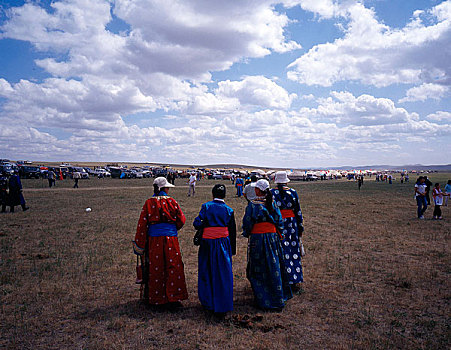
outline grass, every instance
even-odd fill
[[[197,296],[197,247],[192,246],[192,223],[202,203],[210,199],[212,186],[219,181],[206,180],[199,182],[196,197],[187,197],[183,181],[179,179],[171,194],[180,204],[187,218],[186,226],[179,232],[189,296],[181,311],[173,313],[158,312],[144,309],[138,301],[139,291],[135,283],[135,260],[131,245],[141,207],[151,191],[151,179],[128,180],[106,179],[80,180],[80,189],[71,189],[71,180],[59,181],[55,189],[47,189],[45,180],[24,180],[24,195],[31,209],[25,213],[16,208],[16,213],[0,214],[0,282],[1,316],[0,348],[11,349],[125,349],[148,348],[171,349],[211,349],[219,347],[234,349],[362,348],[373,349],[409,348],[418,349],[442,349],[450,347],[450,208],[443,207],[443,221],[416,220],[416,204],[413,198],[413,183],[392,185],[367,180],[359,193],[356,183],[343,180],[312,183],[292,182],[292,186],[298,190],[305,219],[305,235],[303,239],[307,254],[303,261],[305,281],[301,292],[292,299],[281,313],[262,312],[254,308],[251,288],[245,277],[247,239],[238,238],[238,254],[234,258],[234,311],[223,323],[217,323],[202,311]],[[233,188],[228,185],[227,203],[236,211],[237,220],[241,220],[246,200],[233,197]],[[444,183],[451,176],[447,174],[432,174],[431,181]],[[432,206],[426,213],[427,219],[432,217]],[[92,212],[86,214],[85,207],[92,207]]]

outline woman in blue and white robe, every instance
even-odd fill
[[[284,252],[284,257],[287,271],[289,278],[289,283],[294,291],[300,288],[299,283],[303,282],[303,274],[301,260],[301,256],[300,241],[304,230],[302,213],[299,202],[297,191],[285,185],[290,181],[287,176],[286,171],[276,172],[275,181],[278,187],[271,190],[274,200],[281,211],[283,219],[283,232],[285,239],[282,244]]]

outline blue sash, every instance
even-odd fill
[[[167,236],[172,237],[177,236],[177,231],[176,226],[175,224],[167,223],[157,223],[159,224],[155,224],[149,225],[148,230],[148,236],[152,237]]]

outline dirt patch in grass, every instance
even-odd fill
[[[303,261],[305,282],[302,288],[281,313],[263,312],[254,307],[251,288],[245,277],[247,240],[240,236],[238,240],[238,254],[234,258],[234,312],[219,322],[203,311],[197,298],[197,248],[192,245],[192,222],[203,202],[211,199],[211,188],[216,181],[200,181],[196,197],[187,197],[183,181],[170,193],[180,203],[188,222],[179,234],[189,294],[183,309],[176,312],[160,312],[144,308],[138,301],[139,291],[135,283],[135,258],[132,253],[131,244],[142,204],[151,192],[151,179],[134,180],[92,179],[79,182],[80,186],[91,190],[69,190],[72,184],[70,180],[59,182],[56,190],[45,189],[45,183],[38,180],[24,180],[26,200],[32,209],[26,212],[0,214],[0,274],[1,322],[0,347],[8,349],[44,348],[49,349],[125,349],[148,348],[171,349],[211,349],[220,347],[232,349],[365,348],[399,348],[440,349],[449,348],[450,334],[450,232],[451,210],[444,206],[442,221],[416,220],[416,206],[413,197],[413,184],[390,184],[366,181],[359,193],[356,182],[328,181],[315,183],[291,182],[300,194],[306,229],[304,239],[307,255]],[[230,183],[226,201],[236,212],[236,217],[240,222],[246,203],[244,199],[235,197]],[[443,183],[450,175],[438,174],[431,179]],[[425,216],[432,218],[432,206]],[[84,212],[88,206],[93,212]]]

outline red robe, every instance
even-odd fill
[[[177,236],[164,236],[154,237],[148,236],[149,262],[149,276],[148,280],[149,290],[149,303],[154,305],[184,300],[188,298],[183,264]],[[160,223],[168,223],[176,225],[177,230],[181,229],[185,223],[186,219],[178,204],[174,199],[169,197],[163,192],[161,196],[155,196],[146,200],[139,219],[135,238],[136,243],[140,248],[144,248],[149,225]]]

